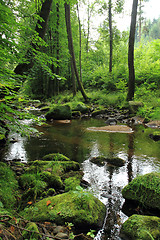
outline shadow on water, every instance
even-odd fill
[[[122,210],[124,202],[121,192],[123,187],[129,183],[133,178],[140,174],[144,174],[154,171],[159,171],[160,165],[160,153],[159,142],[155,142],[148,137],[148,135],[143,126],[139,126],[135,127],[134,132],[129,134],[122,133],[92,132],[87,130],[88,127],[94,127],[103,126],[106,124],[101,120],[89,119],[91,120],[75,120],[68,124],[53,123],[46,126],[37,127],[39,131],[44,134],[38,137],[23,138],[19,136],[13,136],[18,140],[14,143],[10,144],[6,150],[1,154],[1,158],[7,160],[19,159],[22,161],[31,161],[42,158],[46,154],[56,152],[62,153],[71,159],[79,162],[84,173],[84,179],[90,183],[89,191],[90,191],[106,205],[106,217],[104,221],[104,224],[96,239],[121,239],[119,236],[120,228],[123,222],[128,218]],[[119,157],[126,161],[123,167],[117,167],[109,164],[105,162],[104,166],[99,166],[91,162],[92,158],[97,156],[112,157]]]

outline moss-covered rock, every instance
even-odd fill
[[[130,113],[136,113],[140,107],[143,107],[143,103],[142,102],[130,101],[129,102],[129,107]]]
[[[47,161],[37,160],[33,162],[32,162],[31,166],[26,169],[26,172],[31,173],[35,173],[43,171],[47,171],[52,173],[56,173],[57,175],[61,175],[65,173],[65,172],[72,171],[70,170],[76,171],[80,169],[80,164],[78,162],[72,161]]]
[[[71,190],[76,190],[76,187],[79,186],[81,181],[80,182],[80,178],[79,178],[75,176],[76,177],[70,177],[64,180],[66,181],[64,181],[65,187],[65,192],[67,192]]]
[[[77,111],[78,111],[84,114],[89,112],[90,108],[84,104],[80,103],[82,104],[79,104],[72,110]]]
[[[39,227],[35,224],[37,223],[31,222],[27,224],[25,228],[26,230],[25,229],[22,233],[22,235],[24,239],[31,239],[38,240],[40,236],[38,228]],[[26,231],[27,230],[29,231]]]
[[[160,239],[160,218],[153,216],[134,215],[133,215],[122,225],[121,232],[121,233],[123,237],[127,237],[127,239],[134,240],[143,240]]]
[[[70,159],[62,154],[58,153],[53,153],[45,155],[42,159],[48,161],[70,161]]]
[[[72,222],[75,226],[88,227],[97,227],[102,226],[106,211],[106,206],[91,194],[87,192],[80,190],[82,191],[70,191],[66,193],[57,195],[55,196],[46,198],[36,203],[32,206],[24,209],[24,211],[20,213],[21,215],[29,220],[34,221],[41,221],[39,222],[48,221],[52,221],[57,224],[62,225],[66,222]]]
[[[92,162],[98,165],[99,166],[104,166],[105,164],[106,161],[107,163],[117,167],[120,167],[124,165],[125,163],[126,162],[122,159],[117,157],[112,157],[112,158],[101,156],[97,156],[99,157],[95,157],[91,159],[91,163]]]
[[[51,109],[51,110],[47,112],[45,116],[47,120],[52,120],[50,119],[59,120],[71,119],[72,113],[71,109],[69,105],[59,105],[61,106],[56,106]]]
[[[52,172],[44,171],[46,172],[42,172],[40,175],[41,179],[47,183],[48,187],[58,189],[62,189],[63,187],[63,183],[61,179],[61,177],[56,174],[50,173]]]
[[[133,200],[142,204],[144,207],[149,208],[154,208],[160,210],[160,173],[151,173],[140,176],[139,176],[132,180],[128,185],[123,188],[122,193],[122,194],[124,198],[129,200]]]
[[[7,210],[11,210],[15,206],[17,202],[18,190],[18,182],[16,179],[15,173],[12,171],[8,165],[2,162],[0,162],[0,200],[3,204],[4,206]]]

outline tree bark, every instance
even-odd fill
[[[109,26],[110,40],[110,56],[109,60],[110,58],[109,63],[109,73],[112,73],[112,65],[113,51],[113,38],[112,23],[112,0],[109,0]]]
[[[68,40],[69,51],[70,53],[73,66],[76,77],[78,84],[80,90],[85,101],[87,102],[88,100],[88,98],[84,90],[84,88],[81,81],[80,80],[76,64],[74,49],[73,45],[72,32],[71,28],[70,13],[70,5],[66,3],[64,4],[65,8],[65,16],[67,32]]]
[[[80,72],[79,70],[80,74],[80,79],[82,83],[82,66],[81,61],[82,63],[81,59],[82,53],[82,48],[81,33],[81,25],[79,11],[79,7],[77,2],[77,10],[78,16],[79,30],[79,64]]]
[[[42,7],[39,15],[44,21],[40,22],[42,21],[38,20],[35,30],[42,39],[44,38],[46,32],[48,20],[49,18],[49,14],[51,9],[52,1],[54,0],[45,0],[42,5]],[[17,65],[14,71],[16,74],[20,74],[21,75],[25,72],[26,72],[31,68],[32,68],[34,64],[32,51],[28,50],[26,56],[27,59],[28,57],[29,63],[22,63]],[[31,47],[35,49],[37,48],[36,45],[31,42]]]
[[[130,101],[130,100],[134,99],[135,83],[135,78],[134,61],[134,48],[135,36],[136,24],[137,10],[138,4],[138,0],[133,0],[132,11],[131,19],[130,32],[129,38],[128,55],[128,60],[129,76],[128,89],[127,100]]]

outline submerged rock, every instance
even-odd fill
[[[147,240],[156,239],[160,239],[160,218],[153,216],[134,215],[132,215],[122,226],[121,230],[121,234],[123,238],[123,239],[138,240]]]
[[[51,161],[70,161],[70,159],[64,155],[59,153],[53,153],[45,155],[42,159],[44,160]]]
[[[156,209],[160,210],[160,173],[151,173],[140,176],[139,176],[132,180],[128,185],[123,188],[122,193],[122,194],[124,198],[129,200],[133,200],[140,203],[141,204],[146,208]]]
[[[125,163],[126,162],[122,159],[117,157],[112,157],[112,158],[101,156],[97,156],[99,157],[95,157],[90,160],[92,162],[98,165],[99,166],[104,166],[105,164],[105,162],[114,166],[120,167],[124,165]]]
[[[71,109],[69,105],[59,105],[61,106],[56,106],[51,109],[49,109],[51,110],[47,112],[45,116],[47,120],[52,120],[50,119],[57,120],[62,120],[71,119],[72,113]]]
[[[25,208],[21,215],[27,219],[31,221],[36,221],[40,222],[49,221],[53,221],[57,224],[62,225],[66,222],[72,222],[75,226],[87,228],[85,227],[100,227],[102,226],[106,211],[105,205],[99,200],[91,194],[85,191],[81,190],[79,191],[71,191],[51,197],[46,198],[36,203],[32,206],[28,208]]]

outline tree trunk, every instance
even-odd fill
[[[57,2],[56,6],[57,12],[57,21],[56,26],[57,24],[56,33],[56,56],[57,60],[56,75],[60,76],[59,75],[60,70],[59,65],[59,57],[60,59],[59,54],[60,47],[59,44],[59,5]],[[59,81],[60,80],[56,79],[56,86],[57,96],[59,93]]]
[[[44,38],[46,32],[48,20],[49,18],[49,14],[51,9],[52,1],[54,0],[45,0],[42,5],[42,7],[39,15],[44,21],[40,22],[42,21],[38,20],[35,30],[42,39]],[[31,51],[29,50],[28,49],[26,56],[27,59],[28,57],[29,63],[21,63],[17,65],[14,71],[16,74],[20,74],[21,75],[25,72],[29,70],[29,69],[33,67],[34,63],[33,59],[33,55]],[[37,48],[36,45],[31,42],[31,47],[35,49]]]
[[[112,65],[113,51],[113,38],[112,23],[112,0],[109,0],[109,26],[110,40],[110,56],[109,60],[110,58],[109,63],[109,73],[112,73]]]
[[[70,12],[70,5],[66,3],[64,4],[65,8],[65,16],[67,32],[68,40],[69,51],[70,53],[73,66],[76,77],[78,84],[80,90],[85,101],[87,102],[88,100],[88,98],[85,92],[81,81],[80,80],[76,64],[74,49],[73,44],[72,33],[71,29]]]
[[[138,0],[133,0],[132,11],[131,19],[130,32],[129,39],[128,56],[128,60],[129,76],[128,89],[127,100],[129,101],[133,99],[134,98],[135,84],[135,78],[134,61],[134,46],[135,36],[136,24],[137,10],[138,4]]]
[[[78,16],[79,30],[79,61],[80,75],[80,79],[82,83],[82,66],[81,61],[82,49],[81,34],[81,25],[79,13],[79,7],[77,2],[77,10]]]

